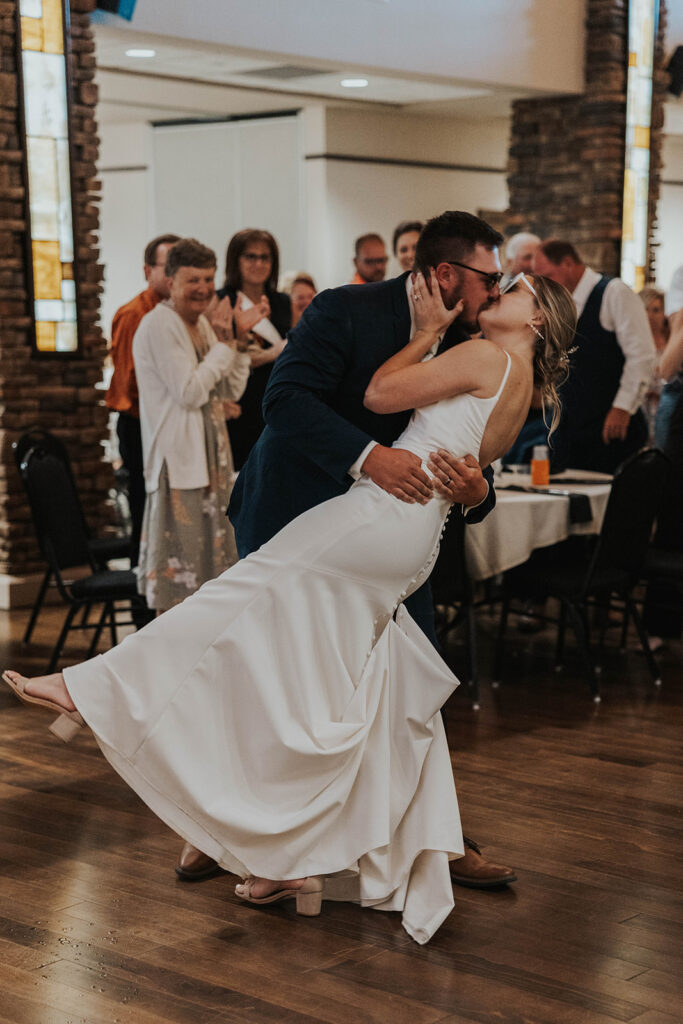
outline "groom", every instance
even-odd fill
[[[490,467],[483,472],[472,455],[460,461],[446,452],[433,453],[429,465],[434,481],[423,470],[416,454],[390,446],[410,419],[410,412],[382,415],[370,412],[363,404],[365,390],[376,369],[410,341],[414,326],[411,276],[407,275],[377,284],[349,285],[320,293],[305,312],[274,367],[264,399],[265,428],[236,481],[229,509],[241,558],[255,550],[296,517],[317,504],[345,492],[361,472],[400,500],[427,503],[435,489],[462,506],[469,522],[479,522],[495,505]],[[483,220],[464,212],[448,211],[427,223],[418,242],[415,267],[429,279],[429,269],[434,266],[445,306],[452,309],[461,298],[464,302],[463,311],[441,339],[439,352],[467,338],[476,328],[479,312],[499,299],[500,266],[497,249],[503,237]],[[517,880],[511,869],[485,861],[475,844],[466,839],[466,856],[450,863],[453,881],[470,887],[489,888]],[[432,599],[428,583],[407,598],[405,607],[436,647]],[[185,880],[199,880],[216,872],[216,863],[186,843],[175,871]]]

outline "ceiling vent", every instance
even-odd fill
[[[323,75],[329,73],[329,69],[307,67],[299,66],[292,64],[285,64],[283,65],[277,65],[240,72],[243,76],[265,79],[286,81],[315,76]]]

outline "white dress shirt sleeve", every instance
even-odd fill
[[[363,449],[363,450],[358,458],[348,470],[348,474],[355,480],[360,479],[363,464],[368,455],[379,443],[373,440]]]
[[[487,490],[485,496],[480,502],[473,506],[469,506],[461,505],[461,510],[464,518],[466,518],[469,512],[478,507],[486,501],[489,495],[490,487],[488,481],[486,481],[487,486]]]
[[[633,415],[641,405],[654,374],[657,354],[644,305],[638,296],[620,279],[612,279],[606,287],[600,312],[600,323],[604,329],[614,332],[625,359],[619,386],[612,405]]]

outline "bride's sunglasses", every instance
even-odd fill
[[[500,291],[502,295],[512,290],[520,281],[526,285],[526,286],[536,299],[538,302],[538,296],[534,288],[524,273],[525,272],[520,272],[511,279]]]

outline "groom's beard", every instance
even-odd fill
[[[458,321],[470,334],[479,333],[482,329],[479,323],[479,317],[482,312],[490,308],[498,303],[499,299],[488,298],[478,309],[474,320],[465,320],[461,317]]]

